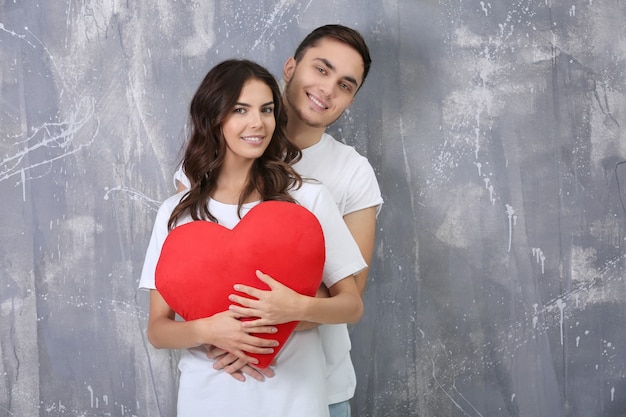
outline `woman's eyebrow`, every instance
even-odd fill
[[[241,102],[236,102],[235,105],[240,106],[248,107],[252,107],[252,105],[247,103]],[[262,104],[261,103],[261,107],[272,105],[274,105],[274,101],[273,100]]]

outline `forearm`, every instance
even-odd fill
[[[355,276],[356,285],[358,289],[360,295],[363,296],[364,291],[365,291],[369,268],[365,268],[364,270],[357,274]],[[370,260],[368,258],[367,263],[369,264]]]
[[[295,331],[303,331],[310,330],[319,326],[320,324],[321,323],[316,323],[305,321],[300,321],[295,329]]]
[[[168,317],[160,317],[151,320],[148,327],[148,339],[153,346],[158,349],[185,349],[195,347],[205,343],[210,345],[210,341],[202,340],[199,333],[196,331],[197,323],[194,321],[176,321]]]
[[[374,249],[375,237],[376,215],[376,207],[371,207],[344,216],[344,220],[360,250],[364,260],[370,266]],[[355,275],[356,284],[360,294],[363,295],[366,285],[369,269],[368,267]]]
[[[363,304],[361,299],[358,294],[348,293],[341,293],[328,298],[304,297],[299,314],[300,314],[300,321],[324,324],[355,323],[359,321],[363,312]]]
[[[312,329],[317,327],[321,324],[307,321],[300,321],[297,326],[295,330],[298,331],[303,331]],[[326,298],[331,297],[328,288],[323,284],[321,284],[316,293],[316,297],[321,298]]]
[[[241,324],[245,327],[272,325],[294,321],[313,322],[323,324],[354,323],[359,320],[363,312],[363,304],[353,276],[349,276],[340,280],[329,289],[330,298],[318,298],[299,294],[269,276],[257,270],[257,277],[270,287],[270,290],[263,290],[239,284],[235,285],[235,290],[247,296],[232,294],[228,297],[234,304],[229,307],[230,311],[245,317],[255,317],[258,318]]]

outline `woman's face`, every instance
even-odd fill
[[[248,160],[252,161],[262,156],[269,144],[275,129],[274,102],[271,89],[262,81],[255,79],[250,79],[245,83],[235,106],[223,122],[222,130],[227,146],[227,159],[238,160]]]

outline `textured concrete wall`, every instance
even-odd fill
[[[53,1],[0,0],[0,416],[172,416],[175,402],[175,354],[153,350],[146,341],[147,296],[135,290],[156,208],[173,190],[171,176],[180,155],[190,97],[208,68],[224,59],[241,55],[261,62],[279,77],[282,64],[305,33],[320,25],[336,21],[359,29],[369,41],[375,66],[354,105],[330,131],[368,156],[378,175],[385,199],[363,320],[353,328],[353,355],[358,373],[355,416],[576,416],[623,416],[626,409],[626,366],[625,209],[619,197],[626,198],[626,147],[622,127],[626,122],[626,3],[618,0],[539,0],[227,1],[113,0]]]

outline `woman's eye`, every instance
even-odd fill
[[[274,112],[274,108],[270,107],[262,109],[262,112],[265,113],[272,113]]]
[[[323,74],[326,72],[324,68],[320,67],[317,67],[318,72],[322,73]]]
[[[240,108],[235,108],[233,112],[235,113],[244,114],[246,111],[246,109],[242,107],[238,107]]]

